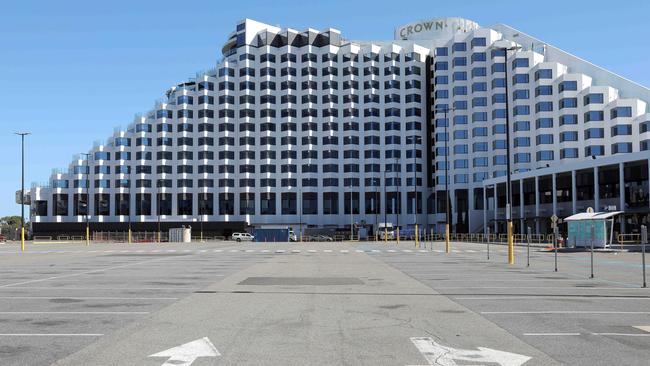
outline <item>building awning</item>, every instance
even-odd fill
[[[564,219],[564,221],[572,221],[593,220],[603,220],[611,218],[619,214],[623,213],[623,211],[613,211],[609,212],[587,212],[575,214]]]

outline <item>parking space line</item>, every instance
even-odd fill
[[[0,336],[19,337],[99,337],[105,334],[93,333],[81,333],[77,334],[73,333],[36,333],[32,334],[26,333],[1,333]]]
[[[178,297],[87,297],[65,296],[0,296],[0,299],[5,300],[18,299],[22,300],[27,299],[32,299],[36,300],[41,299],[45,300],[56,299],[62,299],[85,300],[148,300],[178,300]]]
[[[542,311],[490,311],[480,312],[481,314],[490,315],[498,315],[507,314],[511,315],[524,314],[618,314],[623,315],[627,314],[634,315],[639,315],[650,314],[650,311],[591,311],[557,311],[546,310]]]
[[[650,334],[632,333],[591,333],[592,335],[607,336],[620,336],[639,337],[650,337]]]
[[[23,311],[17,311],[13,312],[7,311],[1,311],[0,315],[145,315],[150,313],[148,312],[135,312],[113,311],[99,311],[95,312],[89,311],[42,311],[37,312]]]
[[[150,262],[158,261],[169,258],[165,257],[163,258],[156,258],[138,262],[130,263],[104,268],[87,271],[71,273],[69,274],[38,279],[31,280],[8,284],[0,285],[0,288],[3,288],[21,285],[38,282],[42,282],[52,280],[77,276],[106,271],[137,265],[144,264]]]
[[[581,335],[581,333],[523,333],[524,336],[577,336]]]

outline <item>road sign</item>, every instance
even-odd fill
[[[495,364],[503,366],[519,366],[525,364],[532,357],[483,347],[477,347],[477,350],[473,350],[457,349],[439,344],[429,337],[414,337],[410,339],[416,347],[427,361],[428,365],[449,366],[459,366],[455,361],[462,361],[461,365],[465,365],[468,361],[473,365],[482,365],[481,363]]]
[[[558,220],[558,216],[554,214],[555,215],[550,216],[552,217],[550,218],[553,223],[556,223]]]
[[[207,337],[206,337],[190,342],[147,356],[150,357],[164,357],[169,359],[161,366],[190,366],[198,357],[216,357],[221,355],[214,345],[210,341]]]

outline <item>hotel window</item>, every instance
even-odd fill
[[[536,144],[539,145],[549,144],[553,144],[554,139],[552,134],[542,134],[536,136]]]
[[[578,148],[564,148],[560,150],[560,158],[563,159],[578,158]]]
[[[515,132],[522,131],[529,131],[530,129],[530,122],[528,121],[516,121],[514,124],[514,130]]]
[[[585,149],[585,156],[600,156],[604,155],[604,146],[602,145],[590,145],[592,146],[587,146]]]
[[[562,115],[559,120],[560,126],[567,125],[574,125],[578,123],[578,116],[575,114],[570,114],[568,115]]]
[[[530,163],[531,161],[531,157],[530,153],[518,153],[514,154],[514,162],[517,163]]]
[[[471,43],[471,47],[485,47],[486,45],[486,38],[484,37],[476,37],[472,39]]]
[[[632,135],[632,125],[618,125],[611,127],[611,136],[626,135]]]
[[[527,74],[515,74],[512,78],[512,80],[513,84],[517,84],[528,83],[529,81],[529,75]]]
[[[558,91],[561,93],[565,91],[576,91],[577,89],[577,81],[564,81],[560,83],[558,87]]]
[[[525,67],[529,67],[529,59],[527,58],[517,58],[512,61],[512,68]]]
[[[623,153],[628,153],[632,152],[632,143],[617,143],[611,145],[612,154]]]
[[[630,107],[617,107],[610,110],[610,118],[613,119],[620,117],[632,117],[632,108]]]
[[[537,161],[550,161],[554,160],[554,152],[550,150],[542,150],[544,151],[539,151],[536,153],[536,157]]]
[[[535,80],[544,79],[552,79],[552,70],[550,69],[540,69],[535,72]]]
[[[566,131],[561,133],[560,134],[560,142],[571,141],[578,141],[578,132],[576,131]]]
[[[585,123],[593,121],[603,121],[604,119],[604,112],[602,111],[589,111],[584,114],[584,121]]]
[[[514,147],[529,147],[530,145],[530,138],[528,137],[516,137],[514,140]]]
[[[577,98],[561,98],[559,102],[559,107],[560,109],[569,108],[576,108],[577,106]]]
[[[546,86],[540,86],[536,87],[535,92],[535,96],[550,95],[552,95],[552,86],[548,85],[544,85]]]
[[[584,138],[585,140],[595,138],[604,138],[604,128],[589,128],[584,131]]]
[[[584,105],[595,104],[600,104],[604,103],[604,95],[601,93],[592,93],[585,95],[583,98]]]

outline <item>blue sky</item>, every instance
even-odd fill
[[[73,154],[87,151],[94,141],[107,138],[116,127],[126,126],[136,114],[148,111],[168,87],[213,66],[220,55],[221,46],[237,21],[246,17],[283,27],[324,29],[329,27],[338,28],[348,39],[391,39],[396,26],[419,19],[452,16],[466,17],[486,26],[497,23],[504,23],[646,86],[650,86],[650,52],[647,16],[650,12],[650,2],[646,1],[484,1],[455,0],[437,1],[314,1],[254,0],[232,1],[64,1],[22,1],[4,2],[0,11],[0,149],[3,177],[0,181],[0,216],[19,213],[19,206],[14,203],[14,193],[20,186],[20,142],[13,132],[20,130],[33,133],[27,139],[27,182],[46,182],[53,168],[66,168]]]

